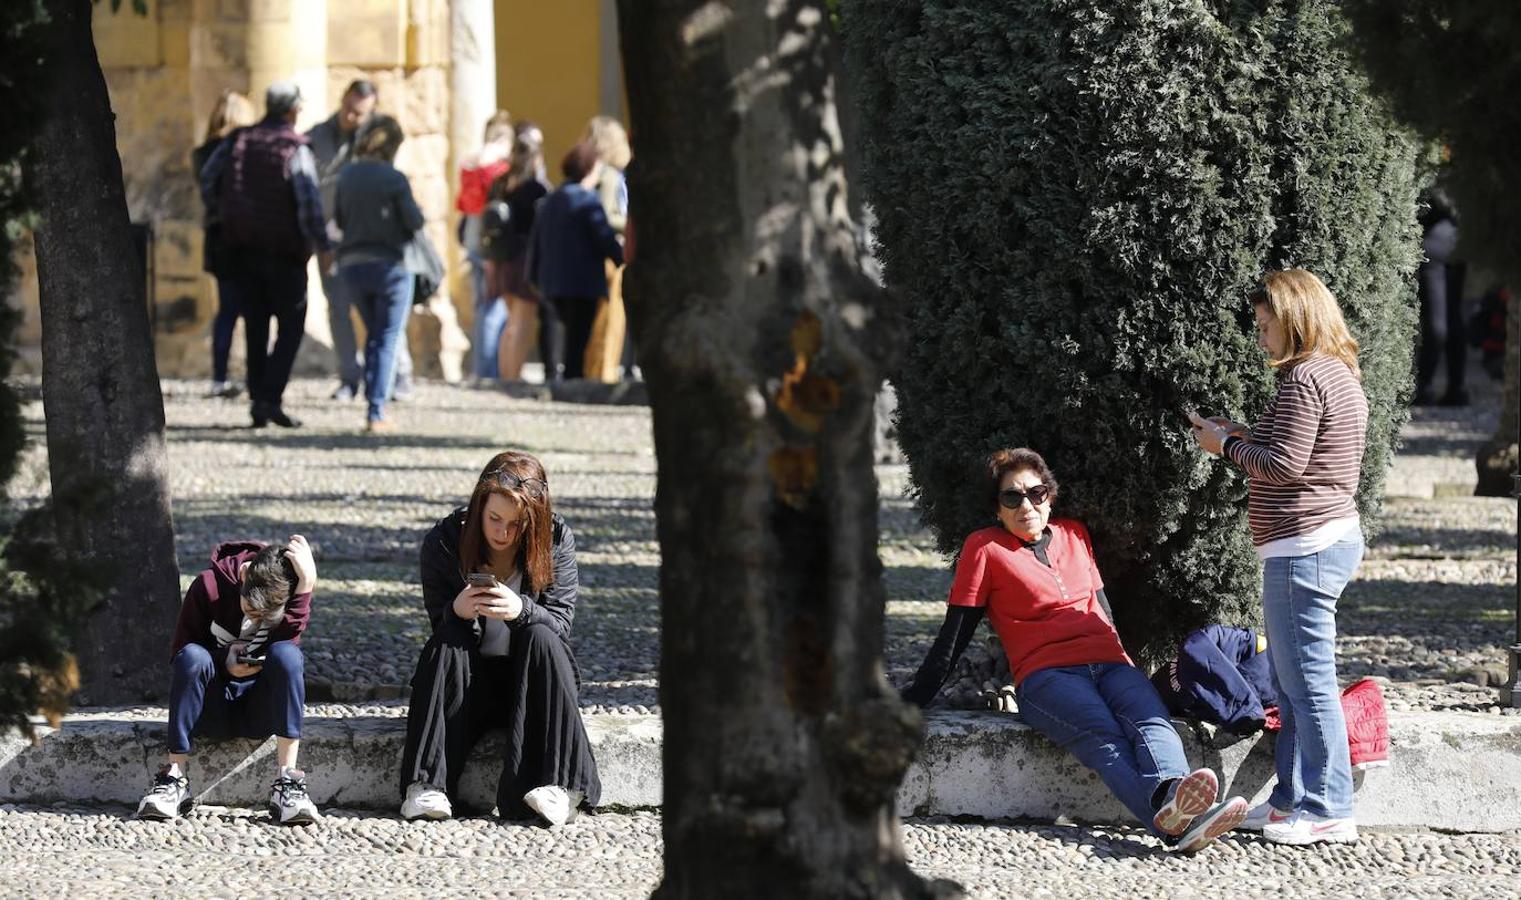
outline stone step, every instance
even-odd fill
[[[1130,818],[1094,775],[1009,713],[936,711],[929,714],[927,740],[898,793],[900,814],[1117,823]],[[1487,832],[1521,829],[1521,717],[1457,712],[1391,713],[1392,766],[1370,772],[1356,795],[1357,818],[1362,825]],[[0,802],[136,804],[159,764],[165,730],[162,718],[144,717],[143,711],[91,710],[68,716],[58,730],[47,729],[35,746],[14,733],[0,738]],[[313,798],[320,806],[390,809],[398,803],[398,770],[405,725],[401,707],[369,708],[346,715],[325,707],[307,717],[301,756]],[[604,786],[604,806],[653,808],[661,803],[661,724],[657,716],[590,715],[586,718]],[[192,788],[204,802],[257,807],[267,800],[273,767],[274,740],[203,742],[191,761]],[[1271,741],[1253,738],[1223,749],[1204,748],[1188,727],[1181,728],[1191,762],[1217,768],[1229,793],[1264,800],[1272,778]],[[473,753],[461,786],[466,803],[489,807],[498,773],[502,733],[486,736]]]

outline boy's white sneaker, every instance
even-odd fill
[[[1359,840],[1355,823],[1351,817],[1341,818],[1325,817],[1300,809],[1281,821],[1267,823],[1262,830],[1263,838],[1269,842],[1290,845],[1308,845],[1318,843],[1352,843]]]
[[[166,765],[159,770],[149,791],[140,801],[137,811],[137,818],[155,820],[170,820],[189,810],[193,805],[188,786],[188,779],[182,774],[173,774],[171,767]]]
[[[401,806],[400,813],[403,818],[409,821],[418,819],[437,820],[444,820],[452,817],[452,805],[444,792],[426,783],[418,782],[409,786],[406,797]]]
[[[544,785],[529,791],[524,797],[524,803],[537,814],[551,827],[563,825],[575,817],[583,797],[580,791],[568,791],[559,785]]]
[[[308,794],[304,772],[292,769],[283,771],[273,785],[268,807],[271,816],[279,825],[305,825],[314,823],[320,819],[320,814]]]

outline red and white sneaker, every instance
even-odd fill
[[[1264,801],[1251,809],[1238,827],[1239,830],[1261,832],[1267,824],[1283,822],[1292,817],[1293,813],[1279,810],[1273,807],[1270,802]]]
[[[1192,854],[1202,850],[1222,835],[1236,828],[1248,812],[1248,802],[1243,798],[1234,796],[1193,819],[1180,837],[1175,849],[1179,853]]]
[[[1273,843],[1301,846],[1319,843],[1353,843],[1359,840],[1355,823],[1351,817],[1341,818],[1325,817],[1302,810],[1294,813],[1282,821],[1269,823],[1263,827],[1263,839]]]
[[[1169,798],[1156,813],[1153,819],[1153,825],[1161,834],[1172,835],[1181,834],[1195,817],[1209,810],[1217,802],[1219,791],[1219,781],[1215,773],[1207,768],[1200,768],[1176,782]]]

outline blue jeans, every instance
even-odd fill
[[[508,309],[505,300],[499,296],[482,301],[478,295],[475,309],[474,346],[475,373],[479,378],[498,378],[498,349],[501,337],[508,321]]]
[[[236,302],[236,287],[229,291],[223,284],[222,278],[217,278],[218,308],[212,326],[213,381],[219,383],[226,382],[228,378],[228,361],[237,321],[243,314]]]
[[[262,739],[272,734],[288,738],[301,737],[305,696],[304,659],[298,646],[287,640],[270,644],[260,673],[247,680],[231,680],[221,665],[227,650],[212,651],[198,643],[187,644],[173,657],[168,729],[168,752],[190,753],[192,735],[214,738],[235,737]]]
[[[398,347],[402,342],[412,303],[414,277],[401,262],[376,262],[349,263],[340,269],[346,291],[359,312],[366,329],[363,374],[369,421],[384,420],[384,411],[397,375]]]
[[[347,292],[345,282],[341,274],[331,275],[322,270],[321,281],[324,293],[328,301],[328,319],[341,383],[357,387],[362,379],[362,368],[355,331],[350,311],[354,305]],[[411,357],[406,342],[402,340],[397,351],[397,377],[403,380],[410,379],[413,369]]]
[[[1027,676],[1016,689],[1019,712],[1025,722],[1075,756],[1083,765],[1096,772],[1116,798],[1150,830],[1157,805],[1152,802],[1162,785],[1191,771],[1181,742],[1166,707],[1147,677],[1138,668],[1118,662],[1041,669]]]
[[[1347,736],[1335,664],[1335,606],[1360,563],[1364,549],[1361,532],[1318,553],[1296,557],[1269,558],[1264,565],[1264,615],[1275,680],[1279,695],[1281,726],[1275,749],[1276,785],[1269,799],[1278,810],[1303,810],[1322,816],[1341,818],[1352,815],[1352,776]]]

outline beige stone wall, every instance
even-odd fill
[[[216,100],[225,88],[247,92],[261,108],[264,88],[275,79],[295,78],[307,100],[299,126],[304,129],[331,114],[345,85],[358,76],[373,78],[381,90],[380,108],[398,117],[408,135],[397,164],[410,177],[434,243],[454,261],[451,212],[453,199],[449,139],[449,0],[149,0],[147,17],[134,14],[129,3],[113,14],[107,2],[94,5],[94,38],[111,95],[131,219],[152,224],[156,237],[153,262],[156,354],[162,376],[208,376],[210,368],[209,326],[216,308],[215,284],[201,272],[201,207],[189,161]],[[447,300],[413,321],[411,340],[419,375],[457,375],[459,344],[454,309]],[[298,367],[307,373],[333,370],[326,305],[313,270],[307,338]],[[23,260],[23,284],[12,301],[25,311],[19,369],[40,369],[35,280],[30,258]],[[234,345],[234,375],[241,375],[241,337]]]

